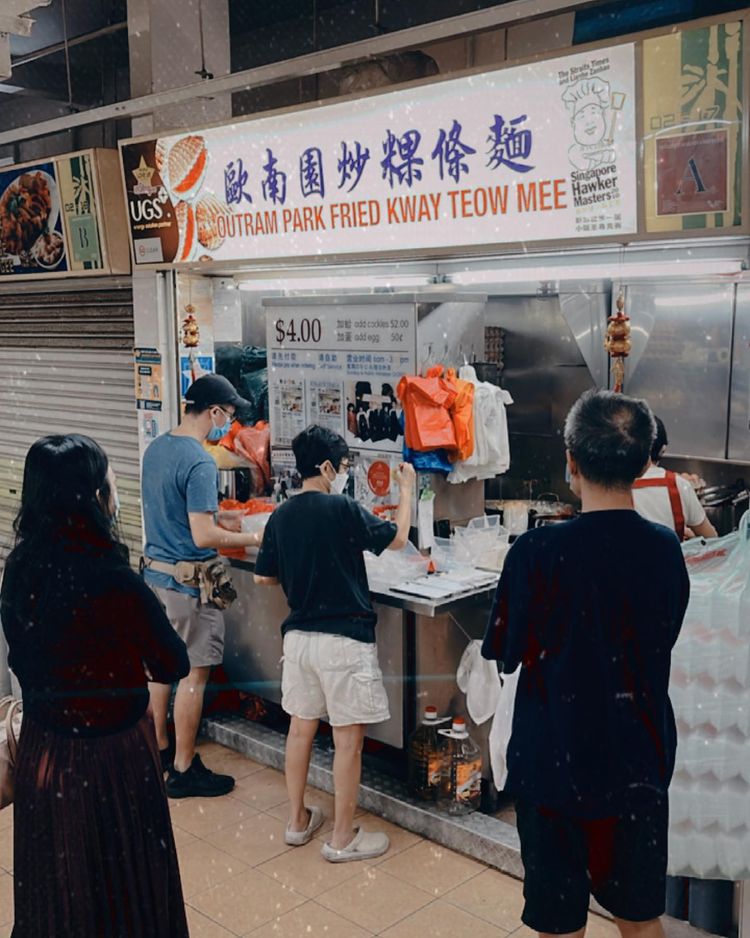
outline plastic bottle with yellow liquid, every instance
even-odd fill
[[[438,725],[444,721],[438,718],[437,707],[427,706],[424,710],[422,723],[410,737],[408,753],[408,784],[410,792],[419,798],[429,801],[437,800],[441,780],[442,766],[441,740],[438,734]]]
[[[481,781],[482,761],[480,749],[469,735],[464,717],[454,717],[451,729],[442,729],[437,732],[445,738],[443,751],[442,770],[440,790],[440,801],[449,814],[466,814],[479,809],[481,798]]]

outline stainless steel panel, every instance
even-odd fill
[[[652,282],[627,285],[625,310],[632,320],[633,354],[626,364],[625,391],[630,395],[646,398],[655,412],[665,423],[669,439],[669,453],[708,458],[724,458],[726,454],[730,353],[734,292],[733,284],[674,282],[658,284]]]
[[[608,380],[608,362],[604,342],[609,301],[609,292],[582,290],[574,293],[566,292],[559,295],[560,310],[581,352],[596,387],[606,387]]]
[[[230,681],[238,687],[276,703],[281,702],[281,669],[282,643],[280,624],[288,614],[288,606],[280,587],[256,586],[251,572],[233,566],[232,575],[239,598],[225,614],[226,636],[224,667]],[[403,683],[404,667],[402,611],[375,605],[378,616],[377,634],[379,658],[389,702],[391,721],[370,727],[367,736],[400,748],[403,744],[404,723],[403,716]]]
[[[507,409],[511,451],[511,467],[499,482],[490,482],[487,486],[488,497],[526,497],[551,490],[561,497],[568,497],[568,488],[564,480],[565,461],[562,434],[565,418],[570,407],[579,396],[595,384],[574,334],[562,313],[560,297],[503,297],[491,297],[485,309],[485,324],[501,326],[505,331],[503,385],[511,394],[515,402]],[[593,333],[590,309],[586,329]]]
[[[736,287],[736,296],[734,337],[732,359],[732,376],[730,398],[728,456],[730,460],[750,461],[750,284],[741,284]]]

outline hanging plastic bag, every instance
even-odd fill
[[[507,779],[508,772],[507,759],[507,751],[511,736],[517,688],[522,666],[520,665],[512,674],[502,675],[502,684],[489,738],[490,759],[495,787],[499,791],[504,789]]]
[[[439,377],[402,376],[397,391],[405,416],[405,436],[406,444],[410,449],[422,452],[442,448],[454,452],[457,447],[455,430],[449,411],[456,399],[458,393]]]
[[[473,383],[458,377],[454,369],[448,369],[445,378],[447,384],[456,390],[456,398],[450,410],[456,436],[457,448],[454,457],[454,461],[463,461],[471,457],[474,451],[474,399],[475,387]]]
[[[497,708],[501,687],[496,662],[484,659],[481,654],[482,641],[472,640],[466,648],[459,663],[457,674],[457,683],[460,690],[465,693],[468,713],[474,723],[480,725],[492,717]]]
[[[261,475],[262,481],[261,488],[266,490],[270,487],[271,479],[270,454],[270,427],[268,423],[261,421],[253,427],[242,427],[234,438],[234,445],[235,451],[252,465],[256,466]]]

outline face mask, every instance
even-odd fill
[[[228,417],[225,424],[221,427],[217,427],[213,424],[208,434],[207,439],[212,442],[215,442],[220,440],[227,435],[231,427],[232,422],[232,418]]]
[[[341,473],[337,473],[335,478],[331,483],[331,490],[332,494],[343,494],[348,485],[349,479],[349,475],[348,471]]]

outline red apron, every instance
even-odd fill
[[[682,542],[685,538],[685,518],[677,481],[677,477],[675,473],[667,470],[664,478],[637,479],[633,484],[632,489],[639,489],[661,487],[667,487],[676,534]]]

